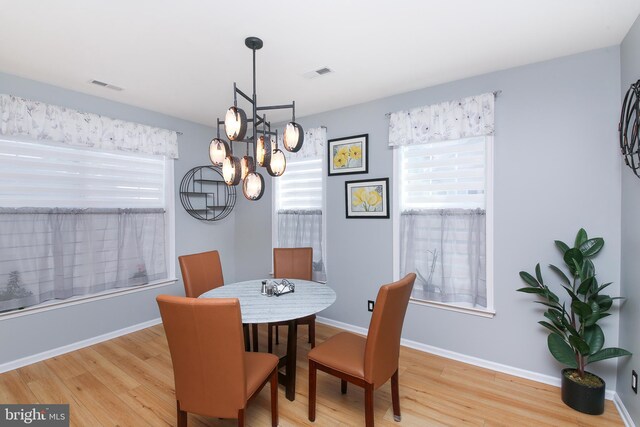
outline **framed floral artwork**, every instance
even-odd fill
[[[350,181],[345,182],[346,202],[346,218],[389,218],[389,178],[381,178],[381,179]]]
[[[355,174],[368,172],[368,134],[359,135],[328,140],[328,175]]]

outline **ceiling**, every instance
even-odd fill
[[[484,73],[619,44],[640,13],[640,0],[394,0],[276,0],[213,1],[209,0],[0,0],[0,71],[213,126],[232,103],[234,81],[247,93],[251,94],[251,51],[243,45],[246,36],[259,36],[265,44],[257,53],[257,92],[259,104],[285,104],[295,99],[298,117],[342,107]],[[305,73],[326,66],[335,72],[315,79],[305,78]],[[93,78],[125,89],[119,92],[89,84]],[[286,120],[286,113],[267,114],[270,120]]]

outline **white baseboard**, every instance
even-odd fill
[[[551,376],[544,374],[494,362],[436,347],[410,340],[402,339],[401,345],[421,351],[465,363],[503,373],[555,386],[560,387],[561,381],[559,377]],[[317,317],[318,322],[346,330],[363,335],[367,335],[367,329],[342,322],[322,317]],[[616,394],[614,390],[605,390],[605,398],[609,400],[613,400]]]
[[[161,323],[161,318],[157,318],[151,320],[114,331],[67,345],[5,363],[0,365],[0,373],[9,371],[54,357],[118,337],[124,335],[144,329]]]
[[[634,422],[626,408],[624,404],[617,393],[614,393],[613,401],[624,422],[626,427],[636,427]]]

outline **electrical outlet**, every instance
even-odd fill
[[[370,300],[368,300],[368,311],[371,312],[374,310],[374,301]]]
[[[635,370],[632,370],[632,388],[633,392],[637,394],[638,390],[638,376]]]

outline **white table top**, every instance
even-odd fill
[[[262,279],[233,283],[224,285],[206,292],[198,298],[238,298],[241,306],[242,316],[242,322],[247,324],[252,323],[265,323],[283,321],[300,318],[319,312],[328,307],[335,302],[336,294],[329,286],[320,283],[296,279],[288,279],[295,284],[295,292],[282,295],[269,297],[261,294]]]

